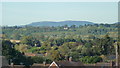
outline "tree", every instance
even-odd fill
[[[27,66],[34,64],[33,63],[31,59],[32,58],[26,57],[20,52],[16,50],[12,47],[10,47],[14,44],[12,43],[8,40],[3,40],[2,43],[2,47],[3,47],[2,51],[2,55],[6,57],[8,61],[9,59],[9,61],[12,60],[11,62],[13,62],[15,64],[21,64],[22,63]]]
[[[8,40],[4,41],[6,40],[2,40],[2,55],[7,56],[5,57],[9,59],[12,58],[12,55],[9,54],[12,54],[13,49],[12,48],[13,44]]]
[[[41,45],[40,41],[35,38],[31,36],[24,36],[23,38],[22,36],[21,42],[22,44],[26,44],[31,46],[34,47],[32,46],[36,46],[40,47]]]
[[[39,47],[41,46],[41,42],[39,40],[35,39],[33,39],[33,42],[34,46]]]
[[[24,44],[18,44],[20,45],[16,44],[15,47],[15,49],[21,52],[27,52],[29,47],[28,45]]]
[[[58,50],[60,52],[61,56],[65,58],[66,56],[70,56],[69,55],[70,50],[68,46],[60,46]]]
[[[92,39],[92,40],[96,38],[94,35],[89,35],[88,39]]]
[[[70,56],[72,56],[72,60],[74,61],[78,61],[80,57],[80,53],[76,51],[73,52],[72,53],[71,51]]]
[[[102,58],[98,56],[87,56],[80,58],[80,62],[81,61],[84,63],[95,63],[103,61],[102,60]]]
[[[75,25],[71,25],[70,28],[75,28],[77,26]]]
[[[91,48],[90,48],[83,46],[82,49],[81,54],[84,56],[93,56],[94,55]]]
[[[113,51],[116,51],[114,50],[113,39],[108,36],[110,35],[105,35],[104,39],[101,39],[101,44],[102,42],[101,46],[102,50],[102,54],[107,55],[113,53]]]
[[[64,42],[65,41],[61,38],[56,38],[58,39],[55,39],[53,43],[59,46],[63,44]]]
[[[16,33],[12,34],[11,38],[12,36],[12,39],[16,40],[20,40],[21,36],[19,33]]]
[[[49,53],[49,56],[52,61],[58,61],[62,58],[59,51],[57,50],[51,50],[47,53]]]
[[[23,38],[22,36],[21,43],[33,46],[34,45],[33,42],[33,37],[31,36],[24,36]]]
[[[62,26],[65,28],[66,28],[69,26],[67,25]]]
[[[32,57],[33,62],[36,63],[43,63],[45,60],[45,58],[40,56],[36,56]]]

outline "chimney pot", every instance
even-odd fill
[[[46,66],[46,62],[44,60],[43,65]]]
[[[71,62],[72,61],[72,57],[69,57],[69,61]]]

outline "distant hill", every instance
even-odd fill
[[[68,25],[69,26],[74,25],[79,26],[80,25],[91,24],[91,25],[96,23],[85,21],[61,21],[57,22],[51,21],[42,21],[40,22],[34,22],[30,24],[26,25],[29,26],[61,26]]]

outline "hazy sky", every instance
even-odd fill
[[[2,5],[2,25],[23,25],[28,24],[33,22],[44,21],[58,21],[71,20],[84,21],[88,21],[96,23],[114,23],[118,21],[118,3],[116,2],[3,2]]]

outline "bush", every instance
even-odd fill
[[[36,63],[43,63],[45,60],[45,58],[37,56],[33,56],[35,57],[32,57],[33,62]]]
[[[102,58],[98,56],[86,56],[82,58],[80,58],[80,62],[81,61],[84,63],[95,63],[103,61],[102,60]]]

